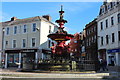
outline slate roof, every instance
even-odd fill
[[[11,25],[16,25],[24,23],[22,24],[27,23],[38,21],[39,21],[43,20],[52,24],[55,25],[55,24],[42,17],[38,16],[34,16],[36,17],[32,17],[23,19],[17,19],[13,21],[0,22],[1,25],[2,23],[2,27],[10,26]]]

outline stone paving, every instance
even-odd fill
[[[19,70],[18,69],[10,68],[12,69],[0,69],[0,78],[3,80],[21,80],[19,79],[26,80],[120,80],[119,76],[120,77],[119,73],[115,72],[107,72],[95,73],[94,71],[82,72],[75,72],[77,73],[69,72],[70,73],[63,72],[59,73],[61,72],[48,72],[50,73],[46,72],[42,72],[38,73],[32,72],[15,72]]]

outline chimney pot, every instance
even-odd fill
[[[11,21],[13,21],[17,20],[17,17],[13,17],[12,16]]]
[[[48,20],[49,21],[51,21],[51,16],[49,15],[43,15],[42,17]]]

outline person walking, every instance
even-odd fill
[[[108,71],[107,65],[107,61],[105,60],[103,60],[103,71]]]

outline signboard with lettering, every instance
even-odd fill
[[[106,53],[113,53],[120,52],[120,49],[111,49],[106,51],[108,52]]]

